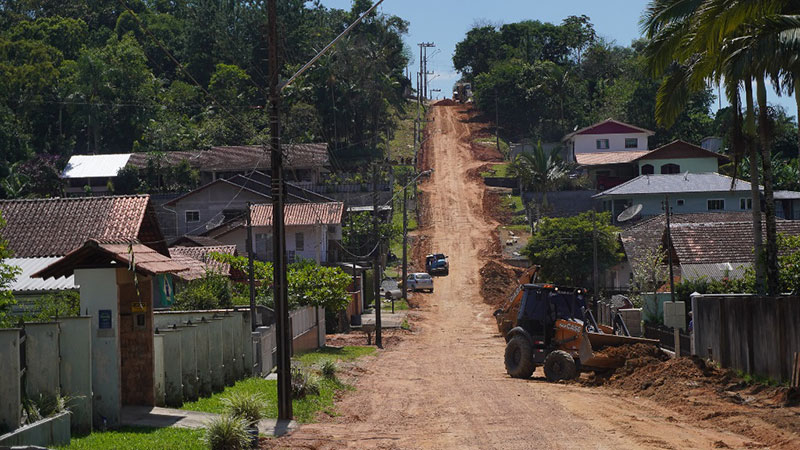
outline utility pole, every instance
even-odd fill
[[[382,329],[381,318],[381,304],[380,289],[381,279],[380,256],[382,252],[382,240],[379,229],[378,200],[378,192],[377,188],[378,174],[378,169],[377,164],[373,164],[373,232],[377,239],[377,244],[374,250],[373,267],[373,276],[375,311],[375,343],[378,348],[382,348],[382,340],[381,333]]]
[[[592,220],[593,230],[592,234],[593,246],[593,307],[596,310],[599,299],[599,279],[598,256],[597,227],[596,212],[593,208],[592,213]]]
[[[499,110],[498,103],[499,105],[498,96],[498,92],[496,88],[495,89],[495,106],[496,118],[495,122],[496,140],[496,148],[499,153],[500,151],[499,128]]]
[[[420,69],[422,89],[421,94],[421,99],[427,99],[428,93],[428,81],[427,76],[430,74],[427,69],[427,49],[430,48],[435,47],[435,44],[431,42],[423,42],[418,44],[420,47]]]
[[[271,191],[273,198],[273,239],[274,297],[276,317],[277,371],[278,420],[291,420],[293,416],[291,393],[290,354],[292,342],[292,333],[290,325],[287,286],[284,215],[284,199],[285,187],[283,181],[282,154],[280,140],[279,104],[280,100],[278,52],[277,0],[268,0],[269,78],[270,109],[269,110],[272,181]]]
[[[670,299],[673,303],[675,301],[674,294],[674,276],[673,272],[672,251],[671,231],[670,222],[670,215],[671,215],[669,199],[669,195],[665,195],[664,208],[666,216],[667,245],[668,263],[669,267],[670,289]]]
[[[257,327],[256,313],[255,294],[254,265],[254,255],[252,230],[251,207],[251,203],[247,202],[247,215],[246,219],[247,231],[248,266],[249,290],[251,325],[251,331],[255,331]]]
[[[407,293],[406,282],[408,274],[407,259],[408,227],[407,220],[407,181],[405,178],[403,181],[403,228],[402,251],[402,297],[407,305],[408,300]]]

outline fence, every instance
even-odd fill
[[[760,297],[753,295],[702,295],[693,297],[692,302],[695,351],[699,356],[712,358],[723,366],[783,381],[791,381],[792,357],[795,352],[800,352],[800,297]]]
[[[661,325],[649,323],[644,323],[644,337],[659,340],[661,346],[670,350],[675,350],[675,346],[674,329],[672,328]],[[683,332],[679,332],[680,349],[681,356],[691,356],[691,335]]]
[[[290,312],[290,318],[293,340],[293,352],[301,352],[324,346],[325,340],[325,308],[306,307]],[[262,376],[270,373],[275,366],[276,361],[277,345],[275,325],[259,327],[252,335],[253,353],[255,357],[253,364],[253,372]]]

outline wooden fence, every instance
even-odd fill
[[[732,368],[782,381],[790,381],[793,364],[792,358],[795,352],[800,352],[800,297],[760,297],[753,295],[704,295],[694,297],[692,301],[695,351],[699,356],[712,358],[724,367]]]

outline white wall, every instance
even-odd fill
[[[91,337],[93,333],[91,327],[93,322],[91,317],[66,317],[59,319],[60,333],[59,343],[60,347],[60,359],[61,393],[72,397],[71,408],[71,425],[76,431],[87,432],[91,430],[92,422],[92,356]]]
[[[20,375],[19,334],[20,330],[15,328],[0,329],[0,425],[11,430],[18,428],[21,418],[21,384]]]
[[[116,269],[110,267],[102,269],[76,269],[74,273],[76,284],[80,285],[80,312],[92,317],[91,340],[92,358],[93,420],[95,427],[102,427],[104,418],[108,427],[118,425],[121,406],[120,375],[119,308]],[[111,310],[111,329],[99,329],[99,310]]]
[[[593,153],[605,151],[639,151],[648,150],[648,137],[647,133],[626,133],[624,134],[597,134],[575,135],[571,140],[574,144],[574,154],[585,153]],[[609,148],[606,150],[598,150],[596,147],[596,141],[599,139],[609,139]],[[638,146],[635,148],[625,148],[625,138],[638,138]]]

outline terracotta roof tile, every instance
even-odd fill
[[[81,246],[88,240],[93,239],[103,242],[129,242],[138,241],[145,242],[165,254],[167,250],[153,210],[147,195],[77,198],[62,198],[0,201],[0,211],[7,223],[0,232],[0,236],[8,242],[8,247],[16,257],[33,257],[62,256]]]
[[[210,253],[220,253],[232,255],[236,253],[236,245],[222,245],[220,246],[194,247],[173,247],[169,248],[172,259],[188,266],[189,270],[178,274],[181,278],[188,281],[201,278],[209,271],[225,275],[230,275],[230,265],[219,262],[210,257]]]
[[[613,151],[605,152],[579,153],[575,154],[576,162],[582,166],[590,166],[629,163],[649,153],[649,151],[630,150],[632,151]]]
[[[714,157],[723,162],[730,161],[727,156],[713,152],[696,145],[680,140],[676,140],[647,153],[638,159],[640,160],[657,159],[697,158],[707,158]]]
[[[194,168],[207,171],[224,171],[231,170],[235,171],[259,169],[269,169],[271,165],[270,153],[261,146],[255,145],[246,145],[244,146],[222,146],[214,147],[204,150],[180,151],[164,152],[163,164],[170,165],[176,165],[185,160]],[[283,146],[284,164],[287,169],[314,168],[321,168],[329,165],[329,158],[326,143],[312,143],[310,144],[292,144]],[[128,162],[129,167],[143,168],[147,167],[148,153],[133,153]]]
[[[284,219],[286,226],[324,224],[341,224],[343,211],[343,203],[339,202],[331,202],[327,203],[294,203],[286,204],[284,208],[285,219]],[[272,226],[272,204],[258,204],[251,206],[251,216],[253,226]]]
[[[732,223],[709,223],[677,224],[671,228],[673,246],[681,264],[737,263],[754,262],[752,222],[734,222]],[[777,232],[791,235],[800,235],[800,222],[792,221],[777,221]]]

